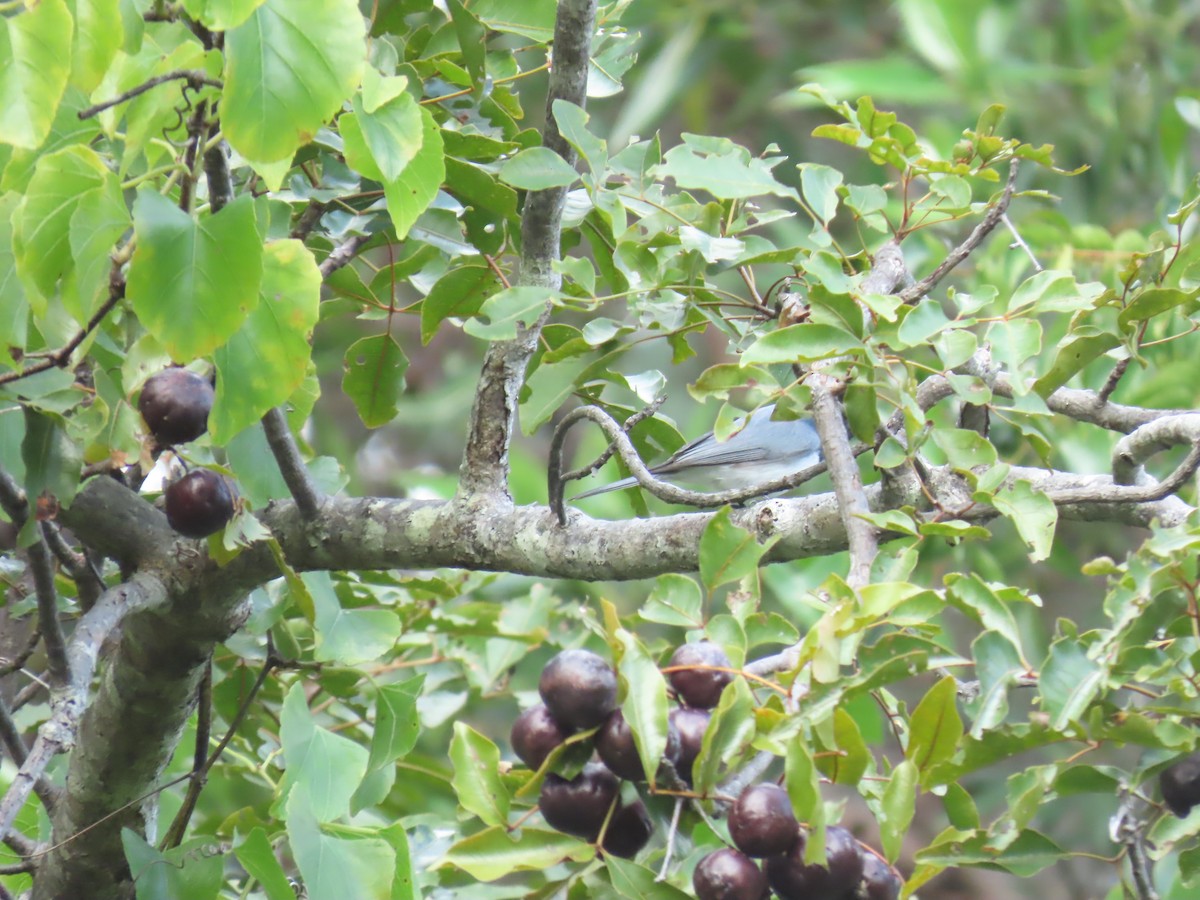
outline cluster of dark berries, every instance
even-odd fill
[[[773,784],[756,784],[744,789],[729,812],[728,822],[730,835],[737,849],[727,848],[710,853],[700,861],[693,875],[693,885],[699,900],[766,900],[772,889],[783,900],[897,900],[903,882],[881,858],[861,846],[849,831],[836,825],[826,828],[826,865],[806,864],[803,860],[807,839],[793,813],[786,791]],[[764,869],[760,869],[753,858],[764,858]]]
[[[186,369],[171,367],[155,374],[144,385],[137,406],[148,428],[160,446],[169,446],[194,440],[205,433],[214,398],[213,386],[208,380]],[[234,497],[229,485],[219,473],[205,469],[195,469],[170,485],[165,492],[165,505],[168,522],[175,531],[187,537],[202,538],[221,530],[234,514]]]
[[[523,712],[512,726],[511,743],[518,757],[532,769],[539,769],[554,750],[575,732],[597,729],[593,742],[601,763],[590,763],[571,780],[554,773],[547,774],[538,800],[545,821],[556,830],[595,842],[611,807],[619,798],[621,779],[637,782],[647,780],[630,728],[617,704],[617,677],[611,666],[597,654],[584,650],[566,650],[555,656],[544,669],[538,685],[542,703]],[[684,783],[691,784],[693,767],[711,716],[709,709],[715,706],[725,685],[732,679],[729,660],[715,644],[705,642],[680,646],[670,660],[670,684],[686,706],[671,711],[663,760]],[[653,826],[642,800],[617,806],[604,836],[603,850],[617,856],[632,857],[648,842]]]

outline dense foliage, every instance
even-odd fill
[[[904,876],[904,896],[1041,897],[1192,897],[1200,880],[1200,814],[1191,816],[1190,768],[1169,769],[1166,809],[1157,776],[1197,749],[1200,411],[1194,385],[1200,254],[1195,239],[1197,98],[1188,93],[1193,14],[1117,5],[903,1],[872,23],[874,4],[760,5],[757,12],[581,0],[181,0],[21,0],[0,6],[0,738],[0,896],[187,898],[689,897],[732,875],[791,896],[818,882],[845,900]],[[666,457],[710,426],[723,439],[769,402],[780,418],[814,417],[829,470],[716,503],[658,486],[565,504],[562,473],[618,443],[602,478]],[[759,51],[792,31],[821,36],[804,59]],[[1067,79],[1049,64],[1067,58],[1093,72]]]

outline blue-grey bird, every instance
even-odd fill
[[[651,473],[670,482],[693,482],[699,490],[716,491],[753,486],[792,474],[820,462],[822,455],[818,434],[811,419],[772,420],[774,405],[767,405],[753,412],[742,429],[723,442],[718,442],[712,431],[689,443],[664,462],[648,468]],[[637,485],[637,478],[630,477],[574,495],[576,500]]]

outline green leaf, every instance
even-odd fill
[[[211,30],[227,31],[241,25],[265,0],[183,0],[183,5],[187,12]]]
[[[436,282],[423,301],[421,307],[421,336],[423,344],[428,344],[433,337],[442,321],[448,318],[467,318],[479,312],[485,300],[500,289],[502,283],[494,271],[486,266],[469,265],[450,270]]]
[[[350,346],[345,355],[342,388],[346,395],[353,401],[361,419],[367,427],[374,428],[388,423],[395,417],[398,406],[398,399],[403,390],[404,375],[408,367],[408,360],[390,332],[361,339]]]
[[[973,430],[945,427],[936,427],[931,434],[933,441],[945,455],[951,467],[959,471],[968,472],[978,466],[989,466],[997,462],[997,455],[994,447],[988,440]]]
[[[447,0],[447,5],[462,54],[462,58],[474,83],[481,85],[486,77],[485,63],[487,31],[473,12],[465,9],[461,0]]]
[[[1037,562],[1048,557],[1052,549],[1057,517],[1057,510],[1054,504],[1044,493],[1036,492],[1027,481],[1017,481],[1009,487],[995,494],[992,501],[996,509],[1012,521],[1021,537],[1026,543],[1031,561]]]
[[[884,791],[877,817],[884,855],[889,863],[894,863],[899,855],[903,841],[914,817],[918,776],[916,766],[910,758],[896,766]]]
[[[329,821],[348,814],[350,799],[358,783],[366,772],[368,752],[354,741],[316,726],[307,705],[303,683],[295,682],[285,697],[280,718],[280,741],[287,764],[280,790],[281,797],[291,794],[288,804],[290,831],[292,808],[301,797],[305,813],[323,821]]]
[[[1082,718],[1088,706],[1099,694],[1104,685],[1107,675],[1106,669],[1088,657],[1084,649],[1075,637],[1065,637],[1055,642],[1040,670],[1038,682],[1043,711],[1052,717],[1051,728],[1062,732],[1073,722]]]
[[[399,616],[391,609],[344,609],[332,589],[314,589],[316,644],[314,658],[321,662],[336,662],[343,665],[356,665],[378,659],[391,650],[403,632],[403,624]],[[304,582],[312,586],[317,573],[307,573]]]
[[[392,847],[395,857],[395,871],[390,900],[421,900],[422,895],[417,885],[408,836],[402,824],[396,823],[383,830],[380,835]]]
[[[1185,291],[1174,288],[1152,287],[1141,292],[1118,314],[1118,323],[1123,327],[1128,327],[1134,323],[1144,321],[1185,304],[1193,304],[1197,296],[1196,289]]]
[[[372,735],[368,768],[375,769],[383,767],[408,754],[415,744],[420,731],[420,722],[416,706],[417,701],[421,694],[425,679],[425,675],[418,675],[402,682],[380,686],[375,699],[375,725]]]
[[[324,833],[318,820],[301,794],[293,794],[287,805],[287,828],[289,843],[307,891],[308,900],[344,900],[349,896],[361,900],[390,900],[396,864],[395,853],[388,842],[378,838],[341,839]]]
[[[58,279],[74,269],[70,243],[70,227],[72,218],[83,197],[99,191],[120,190],[115,177],[107,168],[99,156],[87,146],[70,146],[39,159],[14,223],[16,233],[14,243],[19,271],[34,284],[44,297],[53,297]]]
[[[395,179],[383,182],[389,215],[398,241],[407,237],[419,217],[425,212],[436,197],[445,177],[444,147],[440,129],[429,111],[421,107],[422,136],[420,149]]]
[[[830,758],[816,761],[818,765],[836,784],[857,785],[866,771],[872,756],[853,717],[844,708],[835,709],[833,724],[835,741],[838,754]]]
[[[28,331],[29,305],[25,297],[24,289],[18,276],[13,246],[13,219],[21,198],[16,192],[0,196],[0,365],[15,366],[15,361],[10,352],[12,348],[25,349]]]
[[[906,758],[914,763],[923,776],[937,764],[953,757],[964,730],[957,708],[957,681],[952,677],[945,677],[931,688],[913,711],[909,724],[909,737],[905,752]]]
[[[836,214],[839,199],[837,190],[843,181],[842,173],[830,167],[814,163],[802,163],[798,165],[801,176],[801,188],[806,202],[822,224],[827,224]]]
[[[295,900],[295,894],[268,838],[263,827],[254,827],[242,842],[234,848],[234,853],[240,863],[250,876],[257,880],[259,889],[266,893],[268,900]]]
[[[69,234],[70,254],[75,266],[75,291],[67,290],[63,293],[63,304],[79,323],[86,323],[109,295],[111,284],[113,246],[130,227],[131,221],[118,180],[110,174],[101,186],[81,195],[70,218]]]
[[[220,443],[262,418],[271,408],[283,404],[303,382],[311,355],[310,339],[319,314],[321,274],[311,253],[300,241],[288,239],[266,244],[263,254],[263,269],[258,303],[237,332],[214,355],[218,374],[215,401],[208,420],[208,427],[214,441]]]
[[[1051,840],[1038,832],[1027,830],[1021,832],[1003,851],[992,847],[992,836],[986,831],[979,832],[972,837],[956,833],[915,854],[919,863],[948,867],[977,866],[999,867],[1023,878],[1028,878],[1045,868],[1061,861],[1067,854]]]
[[[1004,367],[1006,371],[1015,375],[1021,371],[1025,363],[1039,354],[1042,348],[1042,328],[1040,322],[1032,319],[1013,319],[993,322],[987,331],[987,340],[991,345],[994,358]]]
[[[748,150],[726,139],[683,134],[684,144],[673,148],[665,154],[663,163],[651,169],[651,175],[660,178],[672,177],[680,188],[706,190],[718,199],[741,199],[769,194],[799,201],[795,190],[778,182],[770,171],[782,161],[782,157],[766,159],[751,156]]]
[[[73,21],[69,10],[64,0],[42,0],[1,19],[0,36],[0,142],[32,150],[40,146],[48,134],[57,108],[67,86],[72,56]]]
[[[800,821],[806,822],[812,830],[820,832],[823,838],[825,823],[824,807],[820,787],[820,773],[813,760],[807,742],[800,736],[789,741],[786,748],[785,767],[785,786],[794,812]]]
[[[467,321],[464,328],[467,333],[486,340],[510,340],[516,337],[518,329],[533,324],[545,309],[547,304],[557,299],[558,294],[547,287],[535,286],[518,286],[505,289],[491,296],[482,304],[477,317]]]
[[[582,862],[592,859],[595,851],[591,846],[574,837],[553,831],[545,831],[527,827],[511,835],[503,826],[495,826],[461,840],[452,846],[446,855],[444,861],[461,869],[477,880],[491,882],[515,871],[528,870],[544,870],[566,859]]]
[[[666,680],[657,665],[634,635],[622,628],[615,632],[622,648],[617,663],[617,671],[625,687],[625,697],[621,709],[634,737],[636,747],[647,778],[653,787],[656,781],[656,774],[666,746],[668,729],[668,710]]]
[[[72,50],[71,84],[90,94],[100,83],[121,47],[121,33],[112,27],[112,23],[118,20],[120,15],[120,0],[74,0],[73,7],[75,29]]]
[[[26,470],[25,491],[32,507],[43,493],[54,496],[62,506],[69,506],[77,491],[83,462],[81,450],[68,436],[62,426],[55,418],[39,413],[28,407],[24,407],[25,434],[21,444],[21,455]]]
[[[707,727],[700,752],[693,765],[695,790],[704,795],[715,786],[721,772],[722,764],[730,762],[747,749],[755,734],[754,711],[754,699],[744,678],[738,677],[726,687]]]
[[[658,577],[645,604],[638,613],[643,620],[687,628],[699,628],[703,626],[703,596],[700,588],[693,578],[680,574],[668,573]]]
[[[558,187],[566,187],[579,179],[575,169],[556,152],[546,147],[532,147],[522,151],[506,161],[500,168],[499,175],[501,180],[515,187],[527,190],[540,190]]]
[[[1059,345],[1050,369],[1035,381],[1034,391],[1044,399],[1056,390],[1064,385],[1087,365],[1108,351],[1122,345],[1118,334],[1090,329],[1081,329]]]
[[[589,117],[585,111],[578,106],[567,101],[559,99],[554,101],[553,110],[555,121],[563,138],[570,143],[595,176],[601,176],[608,161],[607,148],[605,142],[587,130]]]
[[[832,325],[813,323],[804,323],[789,326],[767,333],[748,348],[738,360],[741,365],[784,363],[810,363],[848,353],[862,353],[863,344],[850,333]]]
[[[605,859],[612,885],[619,895],[627,900],[688,900],[690,895],[664,881],[659,880],[655,872],[632,861],[609,855]]]
[[[177,362],[186,362],[208,354],[226,342],[258,304],[263,265],[263,247],[258,234],[252,198],[248,195],[238,198],[216,214],[197,221],[153,190],[142,190],[134,203],[134,223],[137,242],[128,274],[127,295],[143,325]]]
[[[339,119],[339,127],[346,143],[346,156],[349,163],[364,174],[380,181],[395,181],[421,150],[424,137],[424,124],[421,109],[411,94],[404,91],[371,112],[367,112],[361,94],[353,99],[354,113],[345,115]]]
[[[945,578],[947,599],[963,612],[978,621],[988,632],[1002,637],[1008,641],[1019,657],[1023,658],[1020,630],[1012,610],[999,593],[975,574],[965,575],[958,573],[950,573]]]
[[[224,93],[221,106],[222,130],[230,145],[247,159],[266,163],[290,158],[299,147],[311,142],[318,129],[337,113],[358,86],[366,55],[364,21],[354,0],[268,0],[243,23],[225,34]]]
[[[493,742],[461,721],[456,720],[448,754],[454,768],[454,775],[451,783],[462,807],[473,813],[488,825],[501,826],[506,825],[510,803],[510,797],[500,776],[500,751]]]
[[[724,507],[716,513],[705,527],[700,539],[700,573],[702,582],[710,592],[721,585],[741,580],[745,576],[756,572],[760,561],[776,542],[777,537],[769,538],[766,543],[759,544],[754,534],[739,527],[732,522],[729,507]]]
[[[147,843],[144,838],[127,827],[121,830],[121,838],[126,860],[135,882],[137,900],[214,900],[220,890],[223,870],[223,854],[211,838],[203,837],[189,840],[163,853]]]

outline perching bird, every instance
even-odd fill
[[[822,455],[818,434],[811,419],[771,420],[774,404],[753,411],[743,429],[720,443],[711,432],[687,444],[665,462],[648,468],[651,473],[668,481],[692,481],[700,490],[716,491],[753,486],[792,474],[820,462]],[[630,477],[574,495],[576,500],[637,485],[637,478]]]

